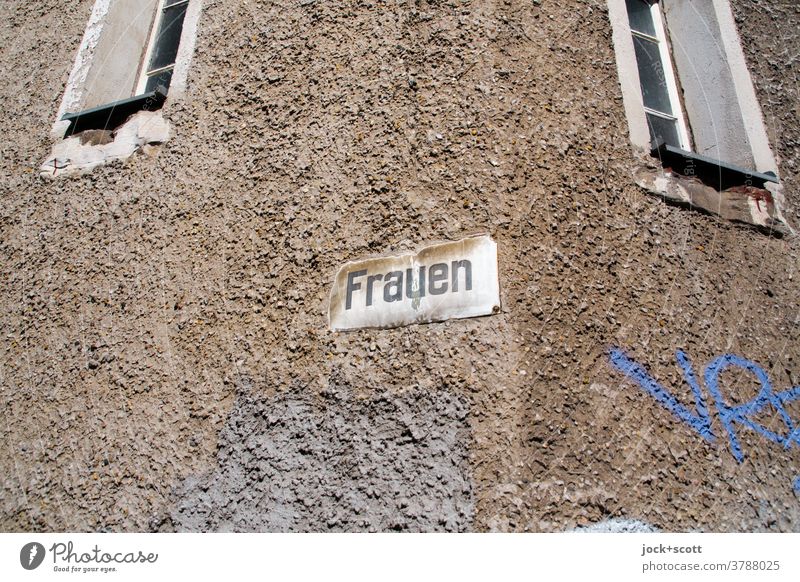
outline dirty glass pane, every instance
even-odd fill
[[[646,114],[652,143],[654,145],[659,142],[663,141],[670,145],[681,148],[678,134],[677,121],[663,118],[649,113]]]
[[[153,70],[174,64],[178,49],[187,4],[181,4],[167,8],[163,10],[161,20],[159,24],[158,34],[155,40],[150,65],[148,70]]]
[[[168,89],[170,84],[173,71],[173,69],[169,69],[148,77],[145,92],[154,91],[158,86],[162,86],[164,89]]]
[[[651,36],[656,36],[655,26],[653,20],[650,6],[642,0],[626,0],[629,21],[631,29]]]
[[[648,108],[669,114],[673,114],[664,70],[660,55],[658,43],[653,42],[634,35],[633,39],[634,43],[644,104]]]

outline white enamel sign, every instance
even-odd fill
[[[497,245],[488,235],[484,235],[426,247],[416,253],[374,258],[347,263],[337,273],[330,299],[329,322],[332,330],[349,330],[363,328],[386,328],[458,318],[466,318],[493,314],[500,311]]]

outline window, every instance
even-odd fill
[[[660,196],[740,222],[747,222],[774,232],[792,232],[780,213],[782,194],[777,175],[777,165],[769,145],[766,131],[728,0],[607,0],[625,113],[638,164],[634,174],[639,185]]]
[[[136,110],[154,110],[160,108],[169,89],[177,85],[179,93],[184,89],[188,65],[200,10],[200,0],[96,0],[72,73],[68,81],[57,124],[64,119],[70,124],[60,126],[67,136],[85,129],[111,130]]]
[[[145,146],[159,144],[166,140],[169,134],[169,126],[160,111],[169,94],[171,99],[181,99],[184,92],[203,0],[96,0],[51,133],[56,142],[49,157],[40,168],[41,175],[50,177],[89,170],[110,160],[124,159]]]
[[[153,91],[160,86],[168,90],[171,81],[179,46],[188,0],[161,0],[161,4],[148,48],[145,56],[143,70],[139,83],[138,90],[141,94]]]
[[[83,97],[83,106],[80,110],[64,112],[62,119],[71,122],[66,131],[67,136],[88,129],[113,130],[133,113],[140,110],[154,110],[161,107],[171,82],[179,47],[188,0],[118,0],[109,4],[95,50],[98,57],[89,69]]]
[[[672,64],[672,60],[661,13],[657,3],[651,3],[646,0],[626,0],[627,11],[636,58],[645,114],[652,143],[664,143],[687,150],[691,149],[686,125],[681,106]]]

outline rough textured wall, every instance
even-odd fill
[[[790,0],[733,0],[732,4],[744,51],[762,109],[771,144],[779,162],[785,187],[789,193],[787,217],[795,226],[800,224],[800,203],[798,173],[800,168],[800,65],[797,58],[800,42],[800,5]]]
[[[325,528],[330,531],[465,531],[471,527],[474,511],[468,464],[468,403],[445,392],[418,389],[399,395],[383,393],[361,400],[334,385],[324,392],[318,405],[304,388],[268,401],[250,393],[239,399],[220,438],[219,465],[206,480],[187,480],[179,494],[181,501],[168,524],[181,531],[309,531]]]
[[[609,363],[609,347],[620,346],[690,410],[693,399],[672,354],[685,349],[701,381],[706,364],[720,354],[735,353],[762,365],[776,391],[800,384],[798,246],[796,239],[774,239],[706,215],[666,205],[632,184],[632,162],[604,0],[550,2],[473,0],[392,2],[206,1],[186,101],[166,105],[174,135],[157,156],[139,155],[79,178],[44,182],[34,171],[50,151],[47,136],[92,4],[43,1],[1,3],[0,64],[3,110],[0,303],[1,353],[0,528],[4,530],[293,529],[386,529],[565,530],[613,517],[636,518],[663,530],[799,530],[800,501],[791,484],[800,471],[800,453],[738,428],[744,460],[737,463],[711,397],[713,444]],[[327,297],[336,269],[347,259],[490,231],[499,245],[503,311],[499,316],[382,331],[331,334],[326,325]],[[758,391],[752,374],[727,369],[718,382],[730,401],[748,401]],[[796,99],[765,102],[767,118],[788,119]],[[794,49],[764,41],[769,60],[789,66]],[[759,421],[784,434],[785,419],[765,410]],[[779,152],[792,151],[785,132],[772,132]],[[783,3],[737,3],[740,13]],[[767,76],[757,77],[761,95],[777,90]],[[401,427],[410,410],[419,433]],[[306,483],[313,466],[325,483]],[[786,405],[791,419],[800,419],[797,402]]]

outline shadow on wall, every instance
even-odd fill
[[[317,398],[307,389],[297,389],[267,400],[241,392],[220,438],[217,469],[205,477],[187,479],[179,489],[177,504],[171,515],[172,526],[179,531],[289,532],[294,531],[470,531],[474,514],[473,489],[469,475],[468,450],[470,436],[467,401],[442,390],[434,392],[412,389],[400,394],[385,393],[366,399],[356,398],[346,389],[329,389]]]

